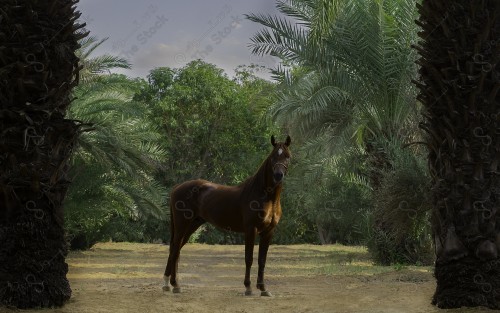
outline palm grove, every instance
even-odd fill
[[[410,0],[276,1],[280,15],[250,14],[246,17],[264,28],[249,40],[252,53],[277,57],[281,65],[274,69],[274,83],[258,78],[259,66],[240,66],[231,79],[221,69],[199,60],[180,68],[159,67],[151,71],[146,79],[110,74],[113,69],[131,67],[127,60],[111,55],[94,56],[94,51],[103,41],[83,33],[74,9],[75,1],[58,0],[51,3],[33,1],[22,7],[14,1],[3,1],[0,12],[1,55],[0,176],[0,295],[1,303],[22,308],[60,305],[71,296],[64,259],[68,248],[83,249],[100,240],[152,242],[168,242],[167,192],[179,181],[201,177],[223,184],[236,184],[248,176],[266,154],[269,134],[288,133],[294,136],[297,148],[284,195],[285,216],[275,236],[275,243],[367,244],[375,262],[382,264],[436,264],[437,291],[432,302],[441,307],[478,306],[499,307],[498,247],[496,217],[498,198],[498,110],[499,4],[495,1],[414,1]],[[200,228],[191,240],[208,243],[243,243],[238,235],[207,228]]]

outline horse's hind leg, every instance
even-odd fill
[[[163,290],[168,291],[171,289],[168,287],[169,279],[171,284],[173,287],[173,293],[180,293],[181,289],[178,285],[177,280],[178,262],[180,254],[180,251],[184,245],[188,242],[189,238],[201,225],[206,222],[202,219],[197,217],[192,219],[184,219],[176,224],[175,227],[174,237],[172,241],[171,240],[170,252],[164,277],[165,283]]]
[[[205,221],[197,216],[196,197],[193,197],[194,188],[198,186],[191,184],[177,186],[172,192],[170,200],[171,226],[171,238],[169,255],[164,275],[165,285],[163,289],[167,291],[170,290],[169,283],[173,286],[173,292],[178,294],[181,290],[177,282],[178,260],[179,262],[180,251],[190,237]]]
[[[162,288],[163,291],[170,291],[169,280],[169,278],[171,274],[171,265],[170,267],[171,261],[171,251],[170,249],[169,256],[169,257],[167,261],[167,265],[164,274],[164,284]]]
[[[163,280],[164,278],[164,283],[163,288],[162,286],[163,291],[170,291],[170,284],[169,286],[170,281],[170,277],[172,274],[172,270],[174,262],[174,252],[173,254],[176,245],[174,243],[174,239],[175,235],[173,233],[169,248],[169,256],[167,262],[166,268],[165,270]]]
[[[181,290],[177,282],[177,278],[178,262],[180,253],[181,245],[183,238],[180,233],[176,232],[173,239],[171,243],[169,258],[167,266],[166,273],[164,279],[168,279],[168,276],[170,276],[170,283],[173,287],[173,293],[180,293]],[[170,275],[167,275],[169,270]]]
[[[170,280],[170,276],[172,275],[174,264],[176,267],[176,261],[178,257],[177,258],[174,256],[180,252],[175,252],[181,248],[177,248],[180,244],[176,244],[176,240],[179,236],[178,234],[174,233],[173,232],[169,248],[169,255],[166,268],[164,274],[164,282],[163,291],[170,291],[170,285],[169,287]]]
[[[166,268],[164,274],[164,282],[163,291],[170,291],[169,281],[174,288],[172,292],[176,293],[181,292],[176,280],[177,266],[181,247],[184,235],[191,221],[192,217],[178,212],[179,210],[191,212],[184,201],[175,201],[175,195],[172,193],[171,202],[171,237],[169,251],[169,255]]]
[[[188,242],[190,237],[199,227],[205,223],[205,222],[206,221],[199,217],[197,217],[193,219],[191,223],[188,227],[185,233],[182,241],[181,248]]]

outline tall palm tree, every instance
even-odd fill
[[[78,47],[78,40],[86,36],[80,29],[84,26],[75,22],[80,15],[75,9],[76,0],[28,1],[5,0],[0,3],[0,30],[2,45],[0,52],[0,230],[0,304],[22,308],[59,306],[71,297],[71,290],[66,275],[68,267],[64,260],[67,253],[63,227],[64,219],[62,203],[70,183],[67,176],[69,158],[80,129],[80,122],[64,118],[71,100],[71,90],[78,82],[79,65],[75,51]]]
[[[420,16],[418,23],[422,28],[418,49],[420,56],[420,79],[417,84],[420,90],[419,99],[425,106],[423,128],[427,134],[426,142],[429,150],[429,167],[432,178],[433,229],[436,256],[435,271],[437,286],[432,303],[441,308],[453,308],[463,306],[483,306],[500,309],[500,226],[499,222],[500,188],[499,164],[500,160],[500,103],[498,94],[500,87],[500,39],[500,2],[496,0],[475,1],[457,0],[424,0],[419,7]]]

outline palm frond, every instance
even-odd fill
[[[93,36],[89,36],[80,42],[81,47],[76,53],[80,60],[80,64],[84,67],[80,72],[80,82],[85,84],[93,81],[99,78],[101,74],[110,74],[111,70],[119,68],[126,69],[130,69],[131,64],[126,59],[116,56],[105,54],[91,58],[90,55],[109,38],[105,38],[100,40]]]
[[[291,23],[290,21],[266,14],[250,14],[245,17],[254,22],[259,23],[267,28],[263,29],[260,31],[250,39],[252,43],[249,46],[253,54],[262,55],[268,54],[292,62],[297,62],[301,60],[302,48],[306,46],[307,38],[307,29],[298,25]]]
[[[287,1],[276,1],[276,7],[279,11],[287,16],[295,19],[299,21],[299,24],[304,26],[310,29],[312,17],[314,13],[315,1],[303,1],[289,0]]]

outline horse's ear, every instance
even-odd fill
[[[291,139],[289,135],[288,135],[286,139],[285,145],[288,147],[288,145],[289,147],[291,143]]]
[[[276,144],[275,138],[273,134],[271,137],[271,142],[274,147]]]

